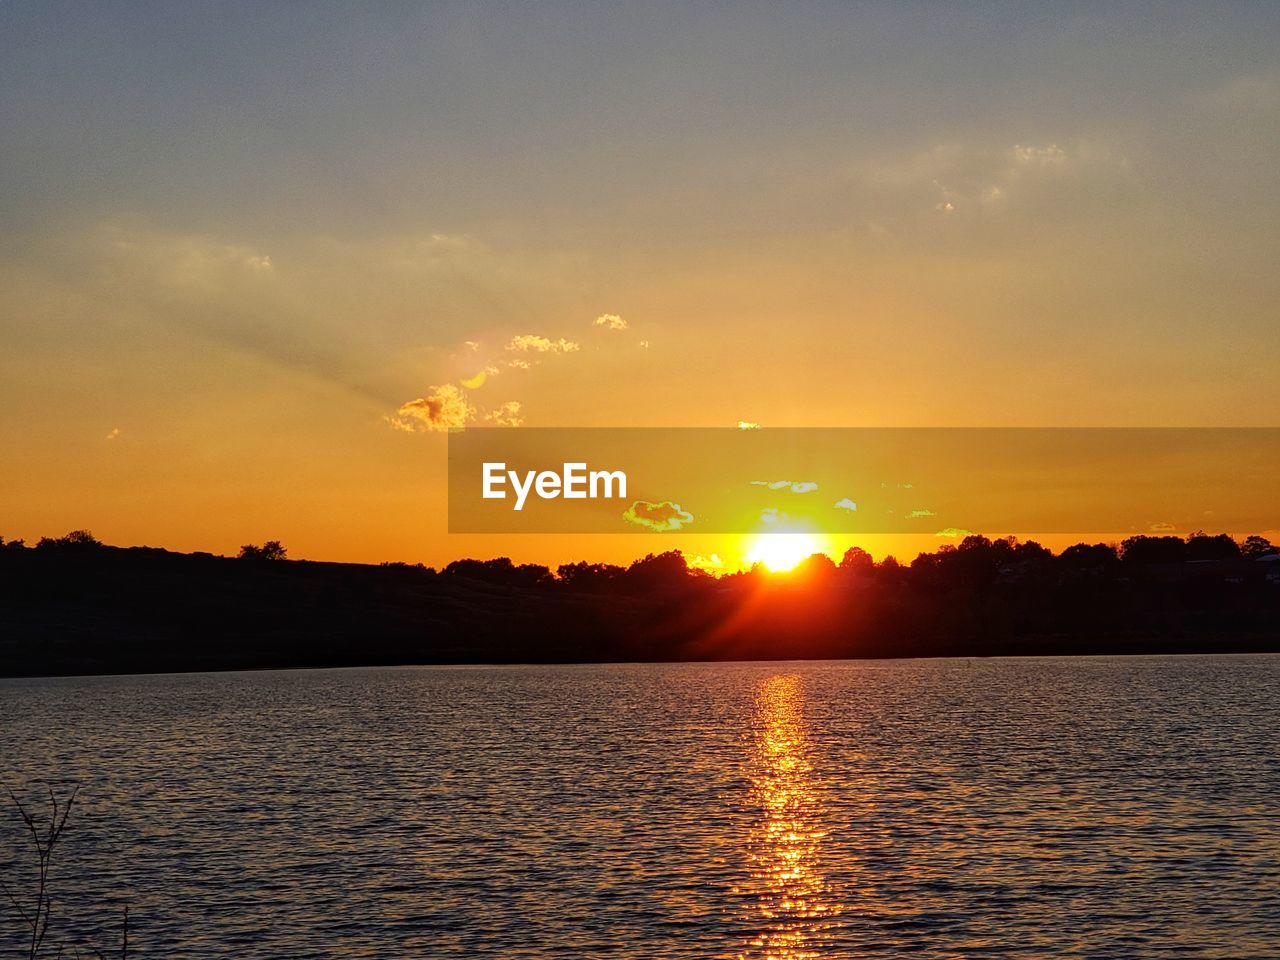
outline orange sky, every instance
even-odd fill
[[[519,560],[624,559],[670,546],[729,560],[740,546],[722,537],[449,537],[445,534],[444,437],[401,409],[413,400],[460,395],[472,421],[558,426],[766,425],[1271,425],[1280,406],[1277,248],[1280,194],[1280,16],[1270,7],[1162,6],[1159,19],[1133,11],[921,11],[907,6],[747,10],[710,5],[598,11],[548,3],[494,17],[460,8],[294,19],[266,7],[156,19],[140,9],[0,10],[5,196],[0,202],[0,536],[35,538],[85,526],[107,542],[232,553],[241,543],[279,537],[300,558],[443,562],[460,555],[508,554]],[[873,552],[908,554],[937,541],[866,540]]]

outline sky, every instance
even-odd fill
[[[736,546],[713,536],[447,536],[444,418],[508,426],[987,426],[1273,426],[1280,406],[1280,271],[1280,8],[1269,4],[716,4],[355,5],[15,2],[0,9],[0,536],[33,538],[85,527],[109,542],[226,553],[272,537],[312,559],[443,563],[457,556],[506,554],[525,561],[618,560],[669,547],[725,556]],[[933,545],[874,541],[873,553]]]

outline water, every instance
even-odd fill
[[[81,799],[54,865],[55,930],[106,949],[115,935],[121,902],[131,904],[131,956],[273,958],[834,958],[879,956],[1280,957],[1280,657],[1219,657],[383,669],[0,681],[0,773],[22,796],[37,799],[37,781],[81,785]],[[0,820],[0,877],[19,886],[30,872],[16,819]],[[14,914],[3,913],[0,949],[18,944]]]

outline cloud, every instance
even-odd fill
[[[527,334],[513,337],[505,349],[509,351],[540,353],[564,353],[577,352],[580,348],[580,344],[562,338],[555,340],[540,336]]]
[[[523,423],[522,404],[518,401],[507,401],[484,415],[484,420],[503,427],[520,427]]]
[[[948,527],[936,532],[935,536],[941,538],[946,538],[959,539],[971,535],[971,531],[965,529],[953,527]]]
[[[659,503],[637,500],[623,514],[624,519],[631,523],[658,531],[675,531],[694,522],[694,516],[681,508],[680,504],[667,501]]]
[[[607,313],[598,316],[594,322],[596,326],[603,327],[615,331],[622,331],[628,329],[628,323],[620,315]]]
[[[1255,73],[1237,76],[1193,98],[1193,103],[1201,107],[1219,111],[1254,110],[1267,110],[1280,105],[1280,73]]]
[[[835,509],[845,510],[853,512],[856,512],[858,508],[857,503],[848,498],[842,498],[833,505]]]
[[[1015,162],[1021,164],[1061,165],[1067,162],[1067,153],[1056,144],[1051,143],[1043,146],[1015,144],[1012,149],[1011,154]]]
[[[1016,142],[1011,145],[940,144],[920,152],[869,167],[862,172],[862,183],[869,193],[895,206],[881,208],[890,213],[902,203],[921,210],[926,203],[945,218],[1005,214],[1015,205],[1052,196],[1071,203],[1084,192],[1091,193],[1099,184],[1129,177],[1131,164],[1125,156],[1098,143],[1044,141],[1039,143]]]
[[[760,480],[752,480],[749,485],[766,487],[771,490],[778,490],[789,489],[791,493],[800,494],[816,491],[819,485],[815,482],[809,481],[794,482],[787,480],[770,481]]]
[[[510,360],[507,364],[508,368],[526,370],[530,369],[531,365],[529,361],[517,358]]]
[[[722,569],[725,564],[721,557],[717,553],[713,553],[708,556],[696,555],[690,557],[686,557],[686,563],[689,568],[707,571],[716,571]]]
[[[647,339],[639,340],[639,348],[647,350],[651,347],[651,341]]]
[[[498,375],[500,371],[498,367],[491,365],[486,367],[471,378],[465,378],[460,381],[461,385],[471,390],[477,389],[484,385],[488,378]]]
[[[1149,525],[1149,531],[1156,533],[1172,533],[1177,530],[1176,526],[1167,522],[1157,522]]]
[[[462,428],[475,414],[475,409],[469,404],[461,390],[452,384],[434,387],[429,395],[403,404],[394,415],[384,418],[393,428],[408,432],[445,432],[449,430]]]
[[[907,519],[935,517],[936,513],[926,509],[913,509],[906,515]]]
[[[761,429],[761,425],[755,422],[742,420],[739,420],[736,425],[738,430],[757,430]]]
[[[121,432],[119,428],[113,428],[105,435],[105,439],[109,441],[115,440],[119,437]]]

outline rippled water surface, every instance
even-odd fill
[[[877,956],[1280,957],[1280,657],[1166,658],[386,669],[0,681],[0,773],[22,798],[38,799],[38,783],[81,784],[81,799],[55,861],[55,932],[106,946],[114,938],[121,903],[131,904],[131,957],[821,958]],[[0,876],[22,891],[30,872],[18,820],[0,820]],[[17,945],[17,918],[1,913],[0,948]]]

